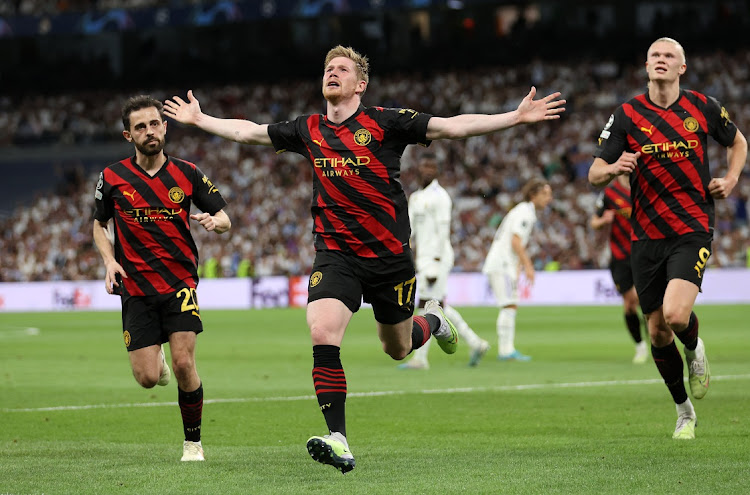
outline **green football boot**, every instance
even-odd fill
[[[440,327],[433,333],[436,339],[438,344],[443,351],[448,354],[455,354],[458,344],[458,333],[456,328],[444,313],[438,301],[434,299],[430,299],[425,305],[425,314],[431,314],[437,317],[441,323]]]
[[[340,433],[336,432],[330,435],[320,436],[313,436],[307,442],[307,449],[312,458],[318,462],[331,465],[345,474],[355,468],[355,460],[348,446],[344,437]]]
[[[708,361],[705,352],[705,348],[702,339],[698,338],[698,343],[694,351],[684,349],[689,375],[689,384],[692,396],[696,399],[702,399],[708,391],[710,379],[710,370]]]
[[[678,417],[675,430],[673,434],[672,438],[678,440],[690,440],[695,439],[695,428],[698,420],[693,416],[682,415]]]

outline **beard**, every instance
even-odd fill
[[[336,104],[342,99],[342,96],[340,91],[333,94],[332,95],[329,91],[328,92],[326,87],[324,87],[322,92],[325,99],[327,101],[335,105]]]
[[[155,144],[149,143],[139,144],[135,143],[136,149],[141,153],[146,156],[153,156],[159,154],[163,150],[165,142],[162,140],[155,139],[156,143]]]

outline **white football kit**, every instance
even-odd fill
[[[412,193],[409,199],[409,214],[412,231],[412,241],[415,248],[416,256],[415,262],[417,275],[417,286],[420,300],[436,299],[441,301],[446,297],[448,275],[453,267],[454,263],[454,253],[450,240],[450,230],[452,201],[448,193],[435,179],[425,188]],[[431,284],[427,283],[427,278],[436,278],[435,282]]]
[[[521,202],[509,211],[499,226],[484,263],[482,271],[487,275],[494,294],[499,306],[517,305],[519,301],[518,292],[518,280],[520,272],[520,264],[519,259],[511,244],[513,235],[518,235],[523,246],[527,246],[533,228],[537,220],[536,212],[533,202]]]
[[[419,300],[424,302],[432,298],[443,302],[447,293],[447,285],[449,274],[454,264],[454,252],[450,240],[450,227],[452,212],[452,201],[448,193],[435,179],[426,187],[411,194],[409,198],[409,214],[412,231],[412,241],[416,256],[415,265],[417,276],[417,288]],[[443,309],[446,315],[455,325],[460,337],[470,348],[473,357],[471,362],[475,365],[489,346],[487,342],[478,337],[457,311],[446,302]],[[400,366],[404,368],[427,368],[430,339],[421,347],[413,352],[413,358]],[[428,279],[436,279],[432,284],[428,283]]]
[[[520,259],[512,247],[512,240],[514,235],[518,236],[524,249],[528,244],[531,232],[537,220],[535,206],[530,202],[522,202],[510,210],[499,226],[489,251],[482,270],[487,276],[500,309],[496,324],[498,339],[498,358],[502,360],[511,360],[526,361],[531,358],[520,353],[515,348],[516,307],[519,303],[518,282],[520,272]]]

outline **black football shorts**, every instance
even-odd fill
[[[372,305],[375,318],[378,322],[385,324],[395,324],[405,320],[413,315],[416,290],[415,268],[411,251],[407,248],[403,254],[378,258],[366,258],[339,251],[317,251],[308,288],[308,302],[326,298],[341,300],[352,312],[358,311],[362,300]]]
[[[622,295],[632,288],[634,284],[633,279],[633,275],[630,255],[624,259],[620,260],[612,259],[610,262],[609,267],[613,281],[619,294]]]
[[[632,246],[631,259],[633,272],[634,284],[640,300],[641,309],[644,314],[650,313],[662,306],[664,294],[668,283],[673,279],[682,279],[697,285],[700,290],[706,265],[711,253],[712,233],[691,233],[671,238],[633,241]]]
[[[197,334],[203,331],[195,289],[184,288],[172,293],[149,296],[129,296],[123,299],[122,304],[123,336],[128,352],[153,345],[158,345],[168,341],[170,334],[179,331],[191,331]]]

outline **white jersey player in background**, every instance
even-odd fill
[[[542,179],[535,178],[528,181],[522,188],[523,201],[510,210],[499,226],[489,251],[482,270],[487,276],[500,309],[496,325],[498,337],[498,359],[502,361],[530,361],[530,357],[519,352],[514,345],[515,336],[516,316],[519,301],[518,288],[518,280],[522,268],[529,284],[533,284],[535,273],[533,264],[526,250],[532,230],[537,220],[536,211],[544,209],[552,200],[552,191],[550,185]]]
[[[475,367],[490,347],[488,342],[479,338],[456,310],[445,302],[449,274],[454,265],[454,253],[450,239],[450,229],[452,213],[452,201],[448,193],[438,182],[439,167],[435,154],[427,152],[420,157],[418,165],[419,178],[422,188],[410,195],[408,206],[412,235],[412,248],[415,253],[419,307],[424,308],[425,302],[434,299],[440,302],[445,314],[455,325],[459,335],[469,347],[470,351],[469,365]],[[399,365],[399,369],[429,369],[428,356],[429,340],[422,347],[414,351],[411,360]]]

